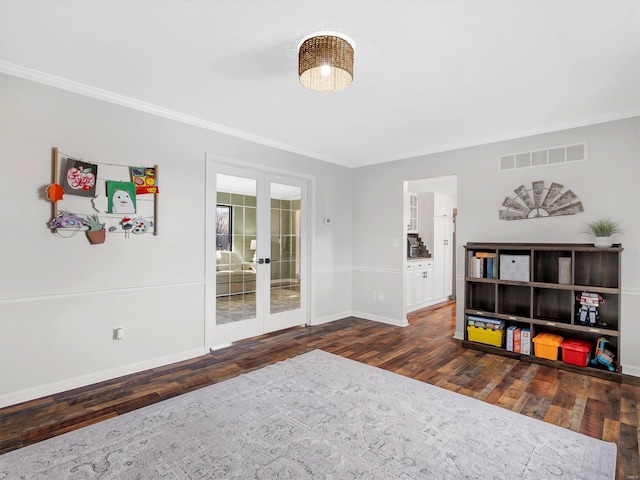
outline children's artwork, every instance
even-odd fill
[[[106,181],[108,204],[108,213],[136,213],[136,203],[135,184],[132,182]]]
[[[50,228],[54,229],[69,228],[79,229],[84,226],[84,220],[72,212],[62,211],[55,217],[51,220],[49,224]]]
[[[130,167],[130,170],[132,182],[136,185],[136,194],[150,194],[159,193],[159,187],[156,185],[155,168],[145,167]]]
[[[51,202],[55,203],[59,200],[63,199],[64,191],[63,187],[58,184],[54,183],[46,187],[47,196]]]
[[[121,221],[122,227],[125,233],[125,238],[129,238],[129,232],[133,229],[134,225],[134,224],[133,220],[129,217],[123,217]]]
[[[67,167],[63,175],[63,185],[65,193],[75,195],[91,197],[95,196],[97,173],[98,166],[96,165],[72,159],[67,159]]]
[[[133,220],[133,227],[131,231],[135,234],[138,235],[147,233],[148,230],[150,226],[150,222],[142,217],[139,217]]]

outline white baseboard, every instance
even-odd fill
[[[640,377],[640,367],[621,364],[621,370],[623,374],[638,377]]]
[[[341,313],[315,319],[308,325],[313,326],[317,326],[326,323],[343,319],[350,317],[355,317],[387,324],[395,326],[405,327],[409,325],[408,321],[403,321],[375,315],[361,312],[343,312]]]
[[[460,340],[464,340],[464,333],[460,331],[456,331],[453,336],[454,339]]]
[[[361,312],[352,312],[351,316],[364,319],[378,322],[400,327],[405,327],[409,325],[408,321],[405,319],[399,319],[384,317],[367,313]]]
[[[407,313],[410,313],[421,309],[447,302],[451,299],[447,296],[443,296],[443,297],[438,298],[422,304],[417,305],[410,307],[407,309]]]
[[[316,326],[334,321],[343,319],[352,316],[352,312],[341,312],[343,313],[334,314],[327,316],[319,318],[312,319],[309,324],[311,326]]]
[[[150,369],[193,358],[206,354],[207,350],[204,347],[180,353],[115,368],[85,375],[20,391],[9,393],[4,395],[0,395],[0,408],[39,398],[77,388],[135,373]]]

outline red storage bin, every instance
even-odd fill
[[[562,360],[566,363],[583,367],[587,366],[591,358],[592,343],[584,340],[568,339],[563,341],[561,345],[562,351]]]

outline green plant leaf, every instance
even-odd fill
[[[620,223],[613,220],[610,217],[606,219],[601,219],[591,222],[586,222],[587,229],[585,229],[583,233],[593,234],[596,237],[608,237],[614,234],[619,233],[623,233]]]

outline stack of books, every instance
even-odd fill
[[[478,278],[484,278],[497,279],[498,275],[497,260],[496,261],[497,254],[490,252],[475,252],[471,258],[469,264],[470,271],[468,276]]]

